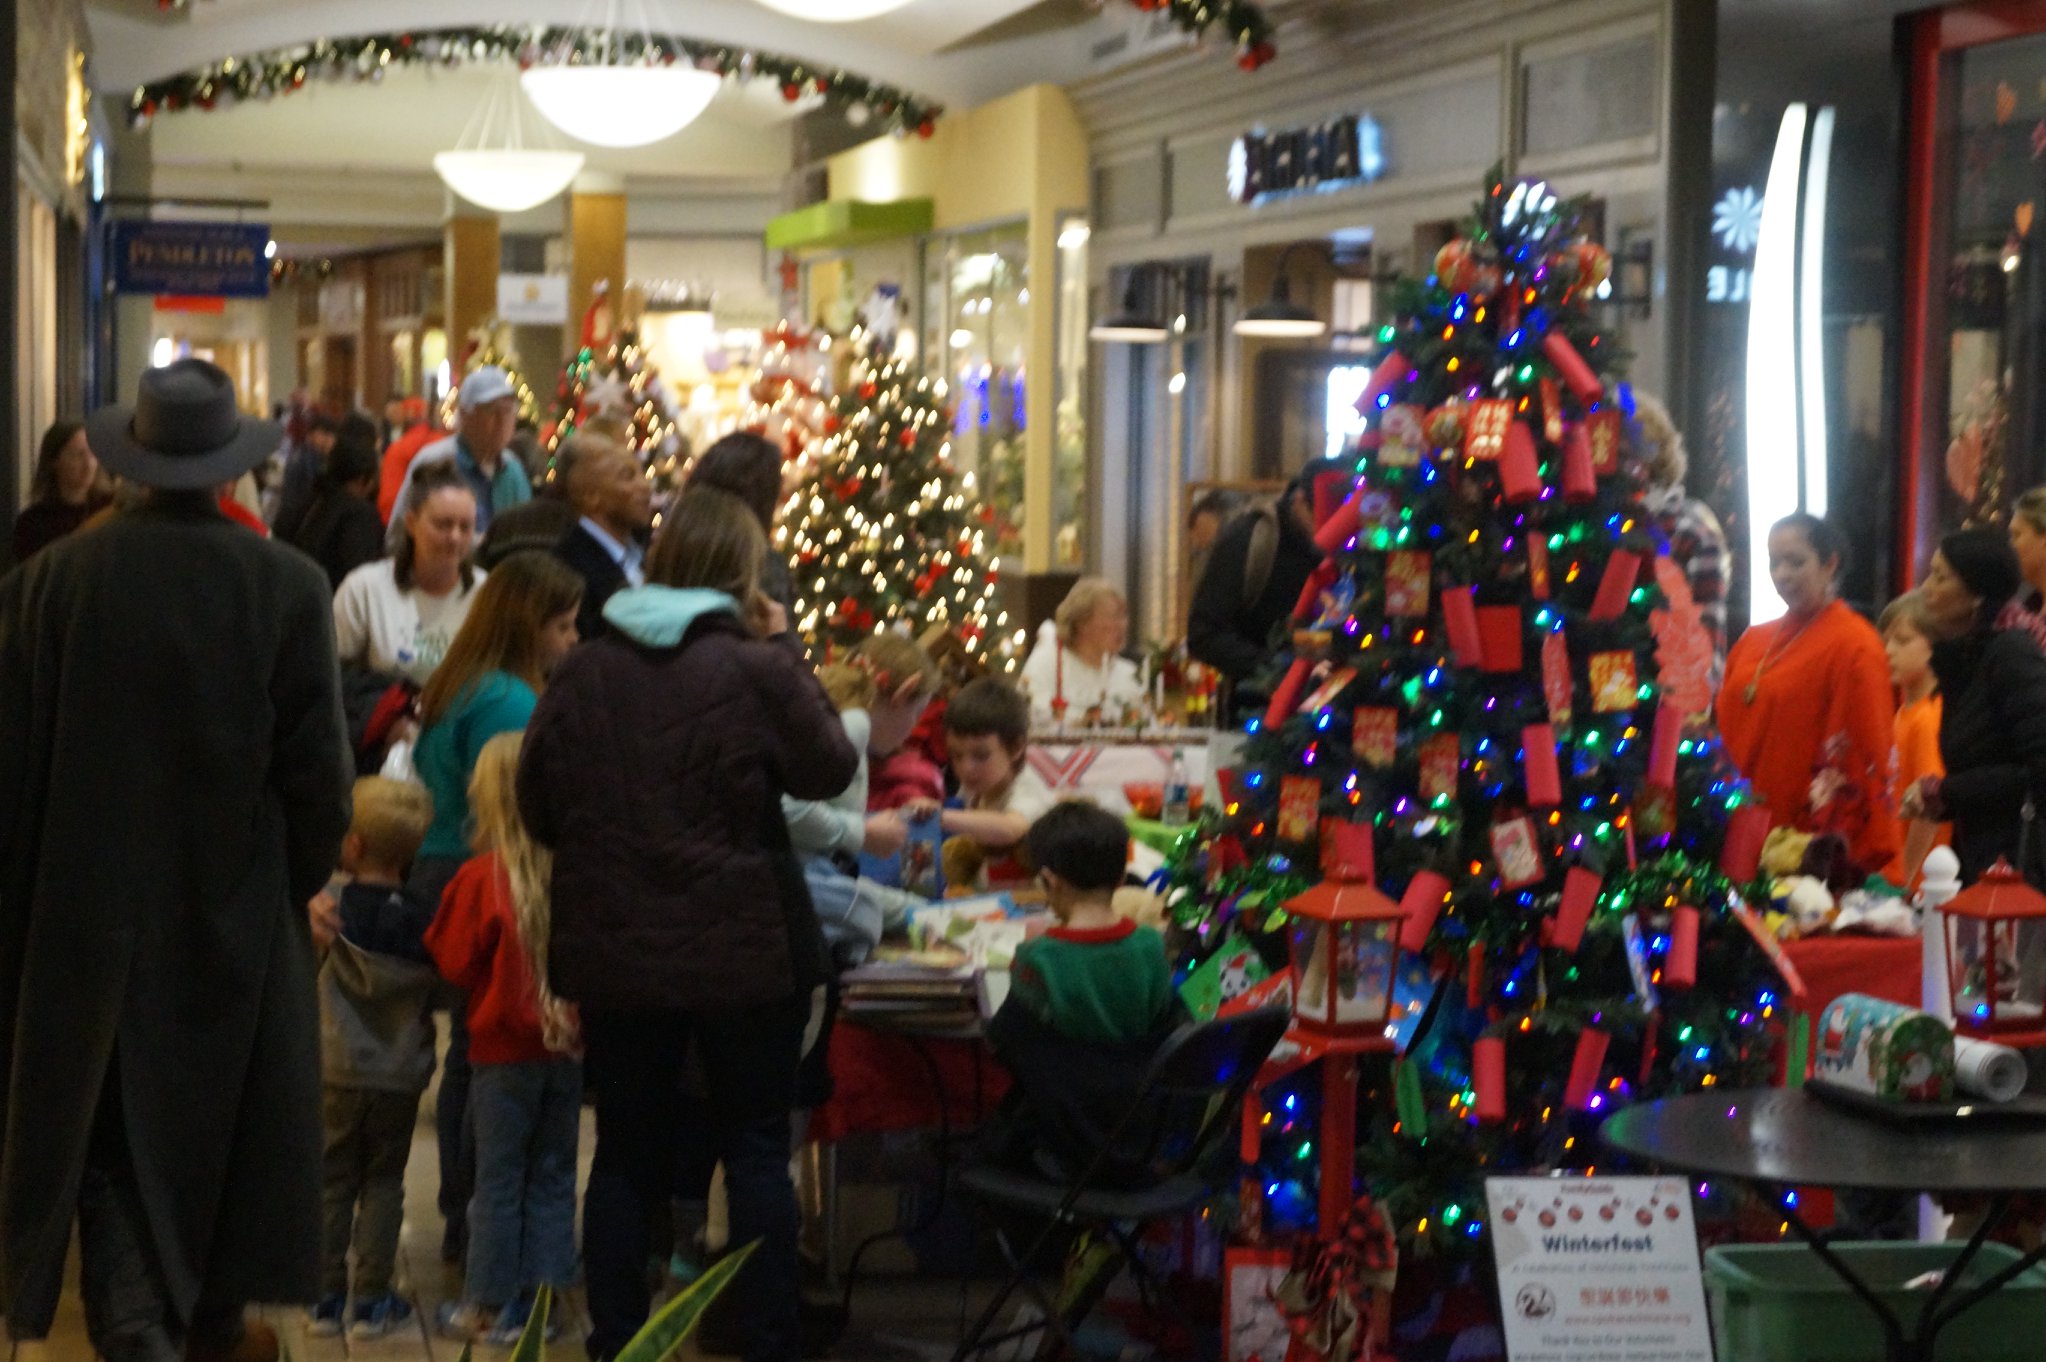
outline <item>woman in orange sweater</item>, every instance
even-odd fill
[[[546,980],[551,855],[528,837],[516,813],[515,778],[524,731],[498,734],[482,746],[469,788],[477,854],[455,873],[424,940],[443,977],[465,992],[473,1078],[470,1098],[477,1150],[464,1300],[443,1305],[438,1323],[446,1336],[507,1346],[517,1341],[542,1284],[565,1292],[576,1275],[574,1216],[582,1071],[574,1014],[550,992]]]
[[[1874,627],[1836,597],[1845,546],[1841,532],[1819,518],[1799,513],[1775,523],[1768,540],[1770,578],[1789,611],[1783,618],[1748,628],[1730,652],[1715,713],[1730,759],[1770,810],[1777,825],[1840,837],[1860,874],[1873,873],[1890,864],[1903,847],[1895,799],[1894,703],[1885,649]]]

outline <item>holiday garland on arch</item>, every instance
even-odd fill
[[[1406,909],[1400,940],[1414,983],[1403,999],[1405,1052],[1360,1121],[1360,1172],[1410,1250],[1470,1255],[1484,1242],[1484,1176],[1593,1166],[1598,1122],[1614,1105],[1703,1087],[1762,1081],[1790,993],[1743,904],[1769,820],[1731,771],[1709,726],[1695,611],[1648,511],[1619,360],[1591,305],[1611,263],[1548,188],[1493,175],[1473,219],[1437,256],[1431,277],[1399,283],[1362,408],[1370,419],[1350,477],[1325,490],[1318,542],[1327,559],[1304,589],[1230,798],[1182,839],[1167,867],[1174,915],[1205,949],[1284,925],[1283,904],[1319,879],[1335,826],[1365,824],[1375,882]],[[1316,1121],[1293,1120],[1306,1133],[1261,1157],[1256,1189],[1285,1204],[1318,1162],[1305,1156]]]
[[[497,25],[405,30],[319,40],[235,56],[136,87],[129,100],[129,125],[140,129],[161,113],[291,94],[316,81],[379,82],[391,66],[452,67],[475,63],[516,63],[523,68],[565,51],[572,62],[616,60],[625,64],[687,64],[731,78],[763,77],[775,81],[789,102],[816,95],[856,120],[878,119],[880,128],[929,136],[942,106],[898,87],[793,58],[670,35],[618,34],[612,51],[584,32],[560,27]]]
[[[571,62],[612,61],[666,65],[686,63],[728,78],[771,78],[789,103],[816,96],[861,123],[876,117],[884,129],[930,136],[943,106],[889,84],[872,81],[851,72],[780,55],[669,34],[616,34],[609,49],[580,32],[556,26],[473,25],[396,31],[318,40],[231,57],[135,87],[129,101],[129,125],[141,129],[159,114],[290,94],[318,81],[379,81],[390,66],[455,66],[475,62],[515,62],[523,68],[564,52]],[[1199,38],[1218,26],[1235,44],[1241,69],[1255,71],[1276,56],[1270,20],[1253,0],[1127,0],[1137,10],[1162,13],[1173,25]],[[158,0],[160,9],[184,10],[189,0]]]

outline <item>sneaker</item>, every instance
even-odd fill
[[[413,1317],[413,1308],[409,1302],[394,1292],[388,1292],[365,1301],[358,1301],[353,1308],[348,1336],[355,1340],[368,1341],[384,1337],[395,1327],[402,1325]]]
[[[531,1302],[529,1298],[521,1297],[509,1303],[497,1313],[495,1321],[484,1336],[484,1340],[488,1345],[496,1347],[508,1347],[516,1345],[523,1333],[530,1318]]]
[[[437,1329],[441,1336],[455,1341],[474,1341],[482,1338],[492,1326],[496,1312],[474,1302],[450,1302],[442,1302],[437,1313]]]
[[[309,1313],[306,1332],[309,1337],[318,1338],[338,1337],[342,1331],[346,1297],[336,1292],[322,1298]]]

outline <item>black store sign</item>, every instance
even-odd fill
[[[1307,127],[1273,132],[1253,131],[1239,136],[1231,147],[1228,167],[1229,193],[1237,203],[1250,204],[1266,198],[1375,180],[1384,172],[1380,126],[1368,115],[1348,115]]]

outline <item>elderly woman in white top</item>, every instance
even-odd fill
[[[1021,679],[1030,696],[1034,720],[1049,722],[1058,718],[1054,701],[1064,699],[1063,722],[1076,725],[1086,723],[1090,712],[1098,709],[1103,720],[1114,723],[1127,704],[1143,702],[1143,687],[1136,665],[1120,655],[1128,643],[1129,615],[1124,597],[1102,577],[1086,577],[1077,581],[1044,630],[1022,670]]]

